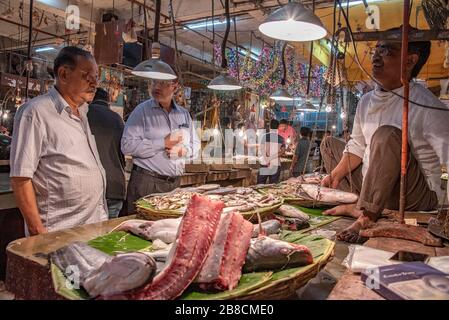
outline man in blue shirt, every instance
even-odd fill
[[[175,79],[170,81],[160,80],[152,80],[152,98],[138,105],[131,114],[126,123],[121,143],[122,152],[133,157],[133,168],[127,190],[127,202],[128,214],[135,212],[135,201],[142,197],[155,193],[168,192],[180,186],[181,177],[184,173],[186,160],[196,157],[200,148],[200,141],[196,133],[190,115],[187,110],[179,106],[174,102],[173,97],[178,88],[178,83]]]

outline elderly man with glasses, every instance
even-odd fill
[[[186,160],[196,157],[200,148],[200,142],[195,130],[192,120],[188,111],[175,103],[173,97],[178,88],[177,80],[170,81],[164,80],[153,80],[151,88],[152,98],[138,105],[131,114],[126,123],[121,143],[122,153],[133,156],[133,167],[127,190],[127,210],[128,214],[135,212],[135,201],[142,197],[155,193],[169,192],[180,186],[181,177],[184,172]]]
[[[360,230],[368,228],[378,219],[385,208],[395,210],[399,208],[400,173],[402,124],[403,90],[401,79],[401,43],[392,41],[379,41],[372,54],[372,73],[378,84],[375,89],[362,97],[357,108],[351,138],[346,146],[344,142],[332,137],[325,138],[321,146],[321,150],[326,169],[330,174],[322,181],[322,185],[347,191],[351,190],[359,194],[359,201],[354,204],[335,207],[324,213],[331,215],[348,215],[357,219],[351,226],[338,235],[337,239],[349,242],[361,242],[365,240],[359,235]],[[412,81],[419,73],[429,57],[431,45],[430,41],[409,42],[406,66],[410,81],[409,146],[409,158],[407,172],[407,203],[406,210],[415,211],[424,211],[437,209],[438,203],[444,201],[445,193],[441,188],[441,165],[447,165],[449,160],[449,114],[445,105],[426,88]],[[352,189],[349,183],[352,179]],[[401,28],[394,29],[399,32]]]
[[[87,118],[88,104],[94,98],[98,81],[98,67],[93,56],[88,52],[76,47],[68,46],[60,50],[54,62],[55,86],[48,93],[30,100],[18,110],[14,120],[14,131],[11,150],[11,182],[17,204],[27,225],[26,234],[34,235],[106,220],[107,212],[105,193],[106,185],[106,178],[94,137],[91,132]]]

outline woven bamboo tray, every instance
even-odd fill
[[[333,257],[334,253],[335,243],[329,240],[329,245],[324,254],[311,265],[301,268],[295,273],[277,280],[272,280],[267,284],[244,295],[236,298],[236,300],[279,300],[286,299],[294,295],[298,289],[304,286],[309,281],[316,276]]]
[[[183,210],[157,210],[149,204],[144,205],[139,205],[139,200],[136,204],[137,210],[137,218],[142,219],[155,221],[164,219],[177,218],[181,217],[183,214]],[[254,222],[258,221],[258,212],[262,220],[268,215],[275,212],[284,202],[282,198],[279,203],[273,206],[269,207],[260,208],[246,212],[240,212],[245,219]]]

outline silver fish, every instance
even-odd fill
[[[312,184],[302,184],[301,189],[311,198],[322,202],[339,204],[340,203],[345,204],[354,203],[358,201],[358,196],[355,194],[335,189],[333,189]]]
[[[251,240],[251,244],[247,254],[245,264],[243,268],[244,272],[248,272],[269,270],[273,271],[283,269],[287,267],[295,267],[307,265],[313,263],[313,257],[309,249],[305,246],[274,239],[267,237],[260,237]]]
[[[153,241],[157,239],[161,240],[165,243],[173,243],[176,238],[177,231],[179,227],[181,221],[180,217],[176,219],[165,219],[156,221],[136,220],[130,220],[126,221],[118,226],[112,231],[126,231],[134,234],[144,239]]]
[[[63,247],[49,254],[51,262],[57,266],[66,276],[70,276],[74,272],[78,271],[80,283],[83,283],[86,278],[91,272],[100,268],[110,257],[109,255],[92,247],[85,243],[81,242],[75,242],[71,244]]]
[[[73,276],[75,271],[79,277],[79,284],[86,290],[90,297],[95,297],[99,295],[106,295],[124,292],[141,286],[151,281],[156,271],[156,263],[154,259],[139,252],[120,254],[114,257],[106,254],[81,242],[76,242],[57,250],[49,255],[51,260],[66,276]]]
[[[264,233],[268,236],[270,235],[279,233],[281,230],[281,224],[278,220],[272,219],[261,223],[261,229],[262,227]],[[252,238],[255,238],[259,236],[259,232],[260,228],[259,224],[255,224],[253,229]]]
[[[297,208],[290,205],[282,205],[277,211],[281,216],[292,218],[296,218],[306,222],[310,219],[309,215]]]
[[[82,285],[91,297],[104,296],[122,293],[140,287],[150,282],[155,275],[156,269],[156,261],[152,258],[140,252],[133,252],[118,255],[108,260],[98,269],[94,271],[87,277]]]

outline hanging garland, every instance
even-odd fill
[[[259,60],[255,60],[251,57],[251,53],[248,51],[243,60],[239,58],[239,68],[237,68],[237,55],[239,54],[234,48],[227,50],[228,69],[229,75],[235,78],[240,78],[240,83],[245,87],[251,89],[262,97],[267,97],[281,86],[282,74],[282,64],[280,60],[282,49],[282,42],[278,42],[273,48],[266,46],[262,48]],[[306,90],[307,74],[308,66],[299,61],[294,49],[288,47],[286,51],[287,80],[286,87],[290,94],[297,97],[301,96],[304,97]],[[324,79],[323,76],[327,68],[323,66],[314,66],[312,69],[312,77],[310,85],[310,93],[312,97],[320,97]],[[215,62],[219,65],[222,58],[220,45],[216,43],[214,46]],[[239,69],[239,76],[237,73]]]

